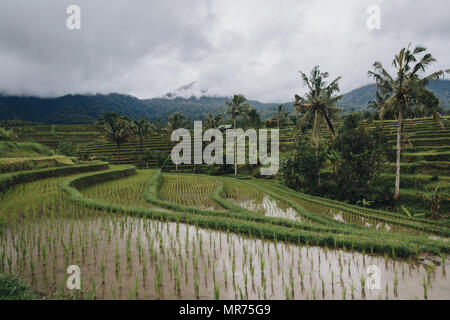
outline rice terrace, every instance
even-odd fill
[[[291,92],[287,103],[262,103],[237,93],[229,96],[180,96],[194,87],[194,83],[158,98],[142,99],[120,94],[82,94],[51,97],[0,94],[0,300],[33,299],[79,300],[449,300],[450,294],[450,88],[448,60],[415,43],[402,43],[389,51],[388,59],[374,57],[364,70],[352,69],[372,84],[346,93],[340,88],[346,77],[318,66],[300,65],[293,71],[297,91]],[[237,130],[253,134],[236,138]],[[206,162],[206,152],[214,159]]]

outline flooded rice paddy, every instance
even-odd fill
[[[83,208],[70,202],[56,187],[64,178],[52,178],[18,186],[7,192],[1,199],[0,217],[6,221],[6,228],[0,236],[0,273],[20,275],[36,290],[44,295],[63,296],[91,299],[444,299],[450,299],[449,260],[444,258],[436,265],[409,260],[392,259],[386,256],[364,254],[356,252],[262,240],[225,232],[214,231],[180,223],[156,221]],[[148,206],[142,199],[142,193],[151,172],[141,172],[135,176],[81,190],[90,197],[132,206]],[[276,212],[289,219],[292,209],[266,196],[260,198],[251,187],[240,193],[228,187],[227,198],[247,203],[248,209],[265,214]],[[195,188],[203,194],[212,192],[215,186],[214,179],[205,178],[195,186],[178,187],[174,182],[162,186],[160,197],[169,201],[179,200],[164,198],[172,190],[183,190],[184,194]],[[71,265],[80,266],[82,287],[80,291],[66,289],[67,269]],[[182,202],[187,205],[198,205],[202,202],[205,207],[214,207],[208,198],[198,196]],[[379,285],[372,286],[370,270],[379,271]]]
[[[433,267],[411,261],[394,260],[386,257],[365,255],[355,252],[308,246],[302,246],[242,237],[231,233],[218,232],[175,223],[165,223],[136,218],[113,215],[104,216],[99,212],[88,212],[78,207],[78,214],[85,218],[46,220],[9,229],[3,237],[0,252],[2,272],[22,275],[40,292],[47,294],[71,295],[75,293],[66,288],[66,270],[69,265],[77,265],[81,268],[82,290],[77,295],[91,299],[322,299],[448,299],[450,294],[450,282],[447,278],[450,266],[447,260],[440,266]],[[379,288],[368,289],[369,265],[379,268],[380,281]]]

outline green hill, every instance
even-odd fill
[[[167,98],[139,99],[133,96],[114,93],[106,95],[70,95],[54,98],[22,97],[16,96],[0,96],[0,120],[21,120],[51,124],[90,124],[97,120],[103,112],[110,111],[125,115],[131,118],[138,118],[143,117],[153,121],[166,121],[168,113],[181,112],[190,120],[202,119],[204,114],[210,112],[215,113],[219,107],[223,107],[227,97],[206,97],[208,96],[185,98],[181,97]],[[375,85],[366,85],[343,95],[339,105],[346,112],[366,109],[368,101],[374,98],[376,90]],[[444,108],[450,108],[450,80],[440,80],[429,83],[429,87],[440,100]],[[272,112],[279,103],[266,103],[250,100],[249,103],[260,113],[262,119],[272,118]],[[288,106],[288,110],[292,111],[292,103],[282,103]]]
[[[367,109],[368,101],[375,99],[376,88],[376,84],[370,84],[354,90],[344,94],[338,105],[339,107],[344,109],[345,112],[349,112]],[[435,94],[439,99],[441,103],[443,108],[450,109],[450,80],[439,80],[437,81],[433,81],[429,83],[428,88],[435,93]]]
[[[77,124],[92,123],[98,119],[102,113],[107,111],[116,112],[134,118],[144,117],[148,118],[152,118],[156,111],[139,99],[130,95],[114,94],[103,95],[99,94],[93,95],[80,95],[70,95],[54,98],[24,97],[14,96],[0,96],[0,120],[23,120],[41,123],[58,124]]]

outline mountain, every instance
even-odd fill
[[[78,95],[66,95],[61,97],[53,98],[24,97],[18,96],[0,96],[0,120],[9,120],[13,119],[55,124],[63,124],[92,123],[98,119],[103,112],[109,111],[114,112],[134,118],[138,118],[142,117],[151,118],[158,112],[140,99],[129,95],[117,94],[100,95],[102,94],[90,95]]]
[[[107,111],[116,112],[134,119],[143,117],[153,121],[167,121],[168,114],[176,112],[184,113],[189,120],[197,120],[202,119],[204,114],[210,112],[215,113],[220,106],[224,112],[224,102],[230,99],[229,97],[207,96],[208,92],[204,89],[197,89],[194,81],[160,97],[151,99],[141,99],[128,95],[114,93],[106,95],[99,94],[93,95],[67,95],[55,98],[46,98],[15,96],[0,96],[0,120],[12,120],[12,119],[53,124],[75,124],[92,123],[98,119],[102,113]],[[365,110],[369,101],[375,98],[376,85],[368,85],[344,94],[338,105],[343,108],[345,113],[357,110]],[[429,87],[440,100],[444,108],[450,109],[450,81],[446,80],[431,81]],[[250,100],[249,103],[260,113],[262,119],[270,118],[278,103],[266,103]],[[283,103],[289,111],[292,111],[292,103]]]
[[[161,97],[143,100],[151,108],[159,110],[157,117],[160,121],[166,119],[168,115],[175,112],[179,112],[185,115],[188,119],[193,120],[202,119],[204,115],[210,112],[215,113],[220,107],[223,113],[225,110],[225,101],[229,101],[233,97],[225,97],[209,93],[208,89],[200,88],[196,82],[191,82],[165,94]],[[272,112],[281,103],[263,103],[253,100],[249,100],[248,103],[261,114],[261,119],[267,119],[272,117]]]
[[[24,97],[18,96],[0,96],[0,120],[22,120],[39,123],[60,124],[79,124],[92,123],[99,119],[103,112],[109,111],[128,116],[133,119],[146,118],[152,121],[166,121],[169,114],[176,112],[182,113],[190,120],[196,120],[203,119],[204,114],[209,112],[216,113],[220,106],[224,112],[225,101],[231,99],[227,97],[209,97],[205,96],[185,98],[178,96],[164,97],[142,100],[132,96],[114,93],[106,95],[70,95],[54,98]],[[278,104],[272,103],[261,103],[257,101],[248,101],[260,113],[263,119],[271,117],[273,111]]]
[[[212,113],[216,113],[219,107],[223,113],[225,110],[225,101],[229,101],[231,97],[212,97],[204,96],[198,97],[192,96],[188,98],[175,97],[170,99],[164,98],[157,98],[142,100],[145,103],[152,109],[159,110],[155,119],[164,121],[170,113],[179,112],[185,115],[189,120],[198,120],[203,118],[204,114],[211,112]],[[261,114],[261,119],[267,119],[272,116],[272,112],[280,103],[263,103],[249,99],[248,103]]]
[[[342,97],[338,104],[339,107],[344,109],[344,112],[361,111],[367,110],[368,101],[375,99],[376,89],[376,84],[371,84],[359,88],[345,94]],[[428,85],[428,89],[434,92],[437,97],[438,97],[443,108],[450,109],[450,80],[439,80],[435,81],[431,81]]]
[[[188,84],[182,86],[173,91],[166,93],[162,98],[168,99],[183,98],[199,97],[208,96],[208,89],[199,89],[195,81]]]

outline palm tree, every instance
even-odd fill
[[[284,110],[284,106],[283,105],[279,105],[277,108],[277,110],[273,112],[273,117],[277,124],[278,129],[280,129],[286,122],[288,118],[288,112]]]
[[[335,106],[341,96],[334,94],[340,90],[338,82],[342,77],[338,77],[328,84],[325,80],[330,75],[326,72],[321,72],[318,65],[311,70],[309,78],[305,73],[300,71],[301,77],[304,83],[308,87],[308,91],[303,98],[295,94],[294,111],[294,115],[302,113],[301,117],[298,121],[293,133],[300,129],[306,124],[312,122],[312,139],[315,144],[316,161],[318,165],[320,133],[321,123],[325,124],[330,134],[330,138],[333,139],[335,132],[334,126],[332,120],[336,113],[341,110]],[[317,170],[318,186],[320,186],[320,171],[317,165]]]
[[[109,113],[104,113],[102,117],[97,123],[102,126],[105,133],[106,138],[110,141],[116,144],[117,148],[118,156],[118,161],[120,164],[120,145],[128,140],[128,139],[132,134],[132,127],[131,123],[127,117],[120,116],[116,113]]]
[[[175,112],[175,113],[168,116],[168,120],[167,125],[164,130],[169,133],[169,140],[168,145],[169,147],[170,139],[171,139],[170,134],[174,131],[178,129],[183,128],[189,125],[189,121],[187,120],[185,116],[177,112]],[[178,166],[176,163],[176,170],[178,170]]]
[[[444,111],[441,105],[439,100],[432,91],[425,89],[418,97],[418,103],[414,111],[415,115],[420,117],[431,116],[435,122],[441,126],[442,130],[445,130],[444,121],[440,114]]]
[[[337,173],[337,170],[339,166],[343,159],[341,154],[336,150],[332,148],[328,150],[328,152],[327,157],[331,164],[333,169],[333,173],[336,177]]]
[[[215,115],[210,112],[205,117],[205,128],[208,129],[214,129],[218,127],[222,119],[222,115],[223,114],[219,113]]]
[[[152,124],[142,117],[140,120],[137,120],[133,121],[133,131],[135,135],[139,137],[140,141],[140,146],[141,154],[143,154],[143,139],[151,134],[156,130],[156,125]]]
[[[426,76],[420,76],[430,64],[436,61],[430,53],[426,53],[426,47],[418,46],[411,50],[410,45],[406,48],[402,48],[399,53],[395,56],[392,64],[396,71],[396,75],[390,75],[383,66],[381,62],[376,61],[373,65],[374,71],[368,71],[368,76],[374,78],[378,87],[389,95],[385,103],[385,108],[393,111],[396,116],[398,122],[396,148],[397,152],[394,200],[398,200],[400,185],[400,169],[401,147],[401,137],[403,130],[403,115],[410,113],[412,108],[417,104],[417,100],[419,95],[424,92],[426,84],[431,80],[439,79],[445,72],[449,73],[450,70],[442,70],[434,72]],[[423,53],[421,57],[418,56]]]
[[[382,127],[384,124],[384,115],[386,111],[386,108],[385,103],[388,97],[388,95],[379,90],[377,90],[375,100],[370,100],[368,104],[368,107],[377,110],[380,120]]]
[[[237,129],[236,121],[239,116],[249,119],[248,113],[250,112],[251,106],[247,102],[245,96],[241,94],[238,94],[233,97],[232,101],[226,101],[225,103],[227,108],[225,113],[230,115],[233,122],[233,129]],[[234,153],[235,175],[237,174],[237,144],[236,137],[234,137],[234,144],[235,148]]]

